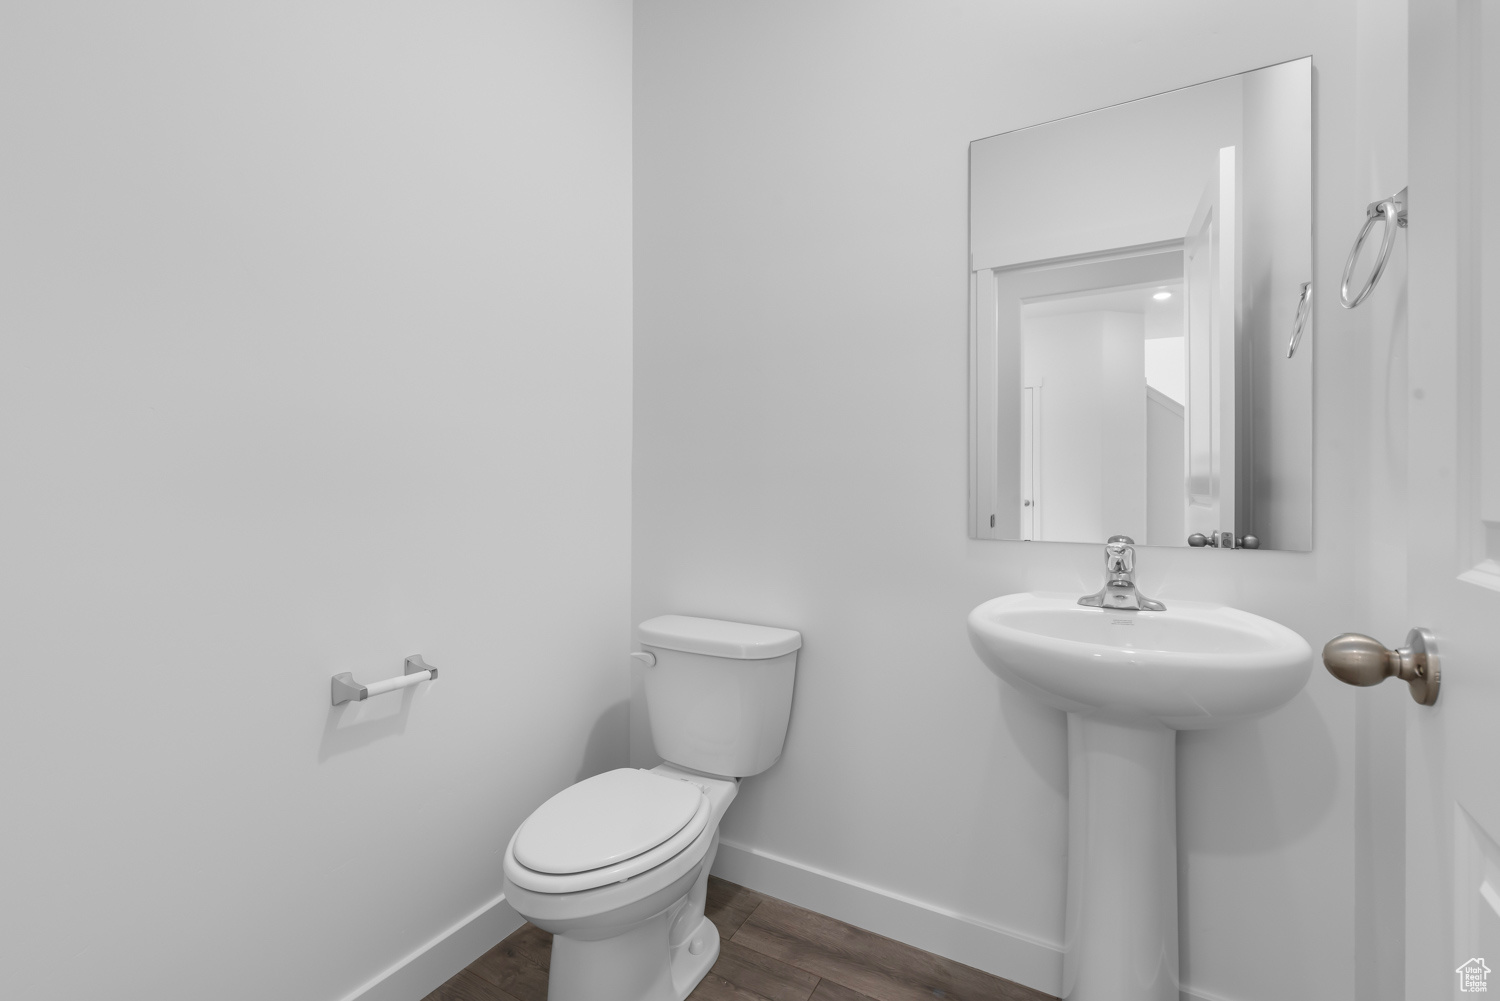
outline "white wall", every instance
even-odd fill
[[[1406,1001],[1406,721],[1411,703],[1406,692],[1384,691],[1383,687],[1356,701],[1355,758],[1356,979],[1360,1001]],[[1366,516],[1359,578],[1365,609],[1360,625],[1347,628],[1399,640],[1416,623],[1408,618],[1406,502],[1411,487],[1407,469],[1407,239],[1397,239],[1381,288],[1354,312],[1364,314],[1369,386],[1366,415],[1370,430],[1364,455],[1368,470],[1369,509]],[[1351,194],[1362,204],[1389,196],[1408,184],[1408,4],[1403,0],[1362,0],[1355,35],[1358,48],[1355,123],[1357,159]],[[1347,253],[1364,213],[1346,222],[1338,250]]]
[[[1241,288],[1240,367],[1251,392],[1240,396],[1247,409],[1239,428],[1243,451],[1237,461],[1250,475],[1241,479],[1243,504],[1235,519],[1256,534],[1265,548],[1305,550],[1312,545],[1311,513],[1307,504],[1313,472],[1312,438],[1304,431],[1313,418],[1312,353],[1301,350],[1290,359],[1286,357],[1302,283],[1312,280],[1312,242],[1298,222],[1311,212],[1312,192],[1307,184],[1312,164],[1311,132],[1312,110],[1308,103],[1311,68],[1303,61],[1244,77],[1243,197],[1244,201]]]
[[[1035,316],[1021,309],[1022,385],[1039,387],[1041,393],[1039,446],[1040,460],[1040,538],[1050,540],[1104,539],[1115,533],[1147,538],[1147,440],[1144,365],[1143,315],[1113,310],[1098,310]]]
[[[1147,324],[1148,333],[1144,344],[1147,384],[1181,406],[1186,394],[1186,364],[1184,343],[1185,337],[1179,333],[1175,336],[1151,337],[1149,331],[1150,325],[1148,317]]]
[[[1143,539],[1147,537],[1147,444],[1143,315],[1136,312],[1106,311],[1100,314],[1101,378],[1099,393],[1102,421],[1100,426],[1101,450],[1097,489],[1106,526],[1118,524],[1122,527],[1103,532],[1105,538],[1117,533]],[[1086,538],[1099,539],[1099,532]]]
[[[852,2],[727,4],[642,0],[636,18],[636,404],[634,617],[681,611],[796,627],[806,634],[787,749],[779,765],[746,783],[724,826],[749,871],[783,875],[782,891],[891,903],[863,914],[886,927],[918,910],[953,935],[930,946],[1012,974],[1049,975],[1037,956],[1061,938],[1065,784],[1064,722],[985,672],[963,634],[966,611],[993,595],[1032,587],[1084,594],[1100,584],[1101,547],[966,539],[967,144],[974,139],[1306,54],[1314,56],[1316,127],[1315,546],[1311,554],[1144,548],[1138,567],[1147,594],[1225,601],[1290,624],[1315,646],[1369,619],[1355,582],[1372,525],[1365,501],[1371,372],[1363,318],[1337,308],[1335,283],[1367,197],[1351,186],[1356,164],[1354,0],[1213,6],[1172,0],[1130,5]],[[1183,965],[1189,987],[1231,1001],[1355,998],[1355,693],[1316,670],[1304,694],[1265,720],[1180,741]],[[650,761],[649,738],[633,731],[636,760]]]
[[[620,0],[550,0],[546,3],[142,2],[125,5],[48,1],[0,8],[0,543],[0,628],[7,669],[1,716],[0,994],[8,998],[341,999],[473,913],[496,938],[501,850],[518,822],[556,788],[625,759],[629,562],[631,7]],[[387,678],[415,651],[442,668],[441,680],[415,691],[330,710],[329,675]],[[413,979],[410,968],[366,996],[416,998],[489,944],[460,930],[461,948]]]
[[[1040,475],[1035,499],[1040,508],[1039,538],[1096,538],[1103,531],[1104,515],[1100,468],[1103,437],[1101,387],[1104,380],[1101,322],[1103,313],[1093,312],[1028,317],[1023,308],[1021,323],[1022,384],[1040,390],[1039,424],[1035,435]]]
[[[1148,529],[1145,542],[1152,545],[1175,545],[1186,540],[1185,424],[1183,404],[1149,385],[1146,393],[1147,429],[1147,501]],[[1147,340],[1146,347],[1160,342]]]
[[[1219,148],[1242,144],[1243,82],[1236,76],[1111,108],[1107,114],[1080,114],[1040,129],[1025,129],[987,138],[970,147],[972,268],[985,269],[1183,238],[1205,186],[1213,176]],[[1141,96],[1119,93],[1120,101]]]

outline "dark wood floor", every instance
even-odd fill
[[[935,998],[957,1001],[1056,1001],[1052,996],[713,877],[709,881],[707,913],[721,932],[722,954],[708,975],[689,997],[694,1001],[931,1001]],[[545,1001],[552,936],[527,924],[428,996],[424,1001]]]

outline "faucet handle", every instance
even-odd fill
[[[1141,596],[1134,582],[1134,539],[1125,535],[1113,535],[1106,542],[1106,580],[1102,588],[1094,594],[1078,598],[1078,605],[1103,608],[1148,611],[1166,611],[1163,602]]]

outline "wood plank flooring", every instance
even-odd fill
[[[706,912],[721,934],[721,954],[710,972],[690,996],[689,1001],[932,1001],[1057,1001],[1049,995],[710,876]],[[424,1001],[545,1001],[552,937],[528,923],[428,996]]]

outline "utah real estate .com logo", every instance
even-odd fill
[[[1487,992],[1487,976],[1491,971],[1485,964],[1483,958],[1474,958],[1469,960],[1457,969],[1459,984],[1458,988],[1460,992]]]

